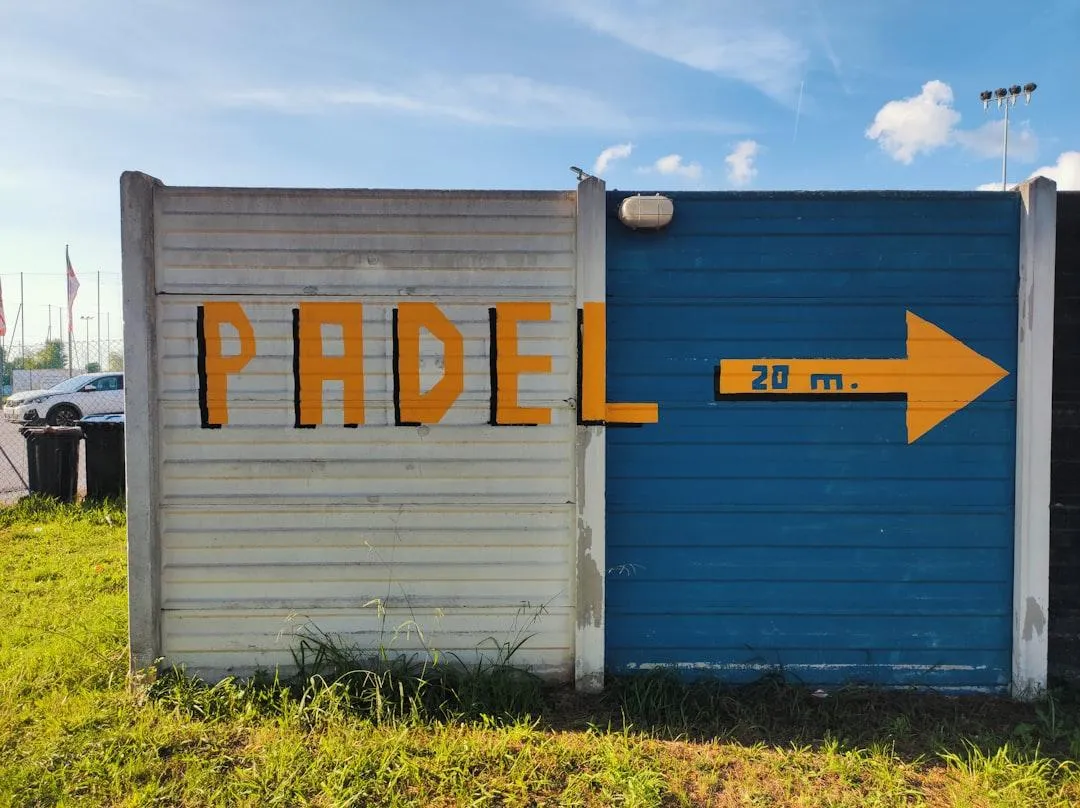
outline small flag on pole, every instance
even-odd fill
[[[2,291],[2,287],[0,287],[0,337],[5,336],[6,334],[6,319],[4,313]]]
[[[67,269],[67,286],[68,308],[68,334],[73,333],[73,309],[74,301],[80,285],[77,279],[71,263],[68,249],[66,246],[65,250]]]

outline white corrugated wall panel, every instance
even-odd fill
[[[557,193],[269,191],[163,188],[157,192],[157,355],[160,485],[162,650],[166,660],[211,674],[291,662],[299,633],[311,629],[336,635],[359,648],[469,654],[530,635],[518,659],[544,673],[568,677],[573,669],[575,528],[576,348],[574,194]],[[292,309],[305,300],[360,302],[363,306],[365,424],[344,429],[341,383],[324,384],[324,426],[294,429]],[[392,319],[393,306],[408,301],[436,302],[464,339],[464,392],[439,424],[394,426]],[[552,373],[521,376],[520,405],[551,408],[551,425],[528,427],[490,426],[490,305],[520,301],[550,301],[551,320],[519,324],[519,352],[552,356]],[[203,429],[200,420],[196,322],[198,305],[223,300],[240,302],[254,330],[257,354],[241,373],[228,377],[229,422],[220,429]],[[424,339],[420,371],[426,386],[442,376],[441,343]],[[324,332],[325,353],[340,352],[340,340]],[[224,329],[226,355],[239,347]]]
[[[481,299],[552,300],[573,295],[575,263],[574,198],[572,194],[523,192],[399,191],[259,191],[167,188],[161,198],[160,211],[158,290],[163,292],[230,293],[242,288],[245,294],[306,295],[355,294],[452,298],[473,295]]]

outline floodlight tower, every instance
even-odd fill
[[[1004,126],[1002,172],[1002,191],[1006,190],[1008,138],[1009,132],[1009,118],[1010,108],[1014,106],[1021,94],[1025,96],[1025,103],[1030,103],[1033,94],[1037,87],[1035,83],[1029,82],[1023,86],[1013,85],[1009,88],[999,88],[993,91],[986,90],[979,94],[985,110],[989,108],[991,101],[996,100],[998,109],[1004,109]]]

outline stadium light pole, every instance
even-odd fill
[[[1004,122],[1002,172],[1002,191],[1007,190],[1007,161],[1010,107],[1014,106],[1021,94],[1025,96],[1025,103],[1030,103],[1033,94],[1037,87],[1036,83],[1030,82],[1023,86],[1019,85],[1013,85],[1007,89],[1002,87],[993,91],[985,90],[980,93],[980,99],[984,105],[984,110],[988,109],[992,100],[996,102],[999,109],[1004,109]]]

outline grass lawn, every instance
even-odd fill
[[[420,680],[395,667],[340,678],[335,674],[352,662],[331,646],[304,680],[287,684],[229,682],[213,687],[171,676],[131,688],[126,677],[126,609],[123,513],[106,508],[57,508],[27,504],[0,513],[0,594],[8,615],[0,627],[0,805],[174,806],[572,805],[863,806],[1080,806],[1080,711],[1071,693],[1061,693],[1032,706],[999,699],[849,691],[819,697],[769,680],[740,690],[709,682],[687,687],[660,676],[616,681],[602,698],[548,690],[511,671],[494,667],[470,676]]]

